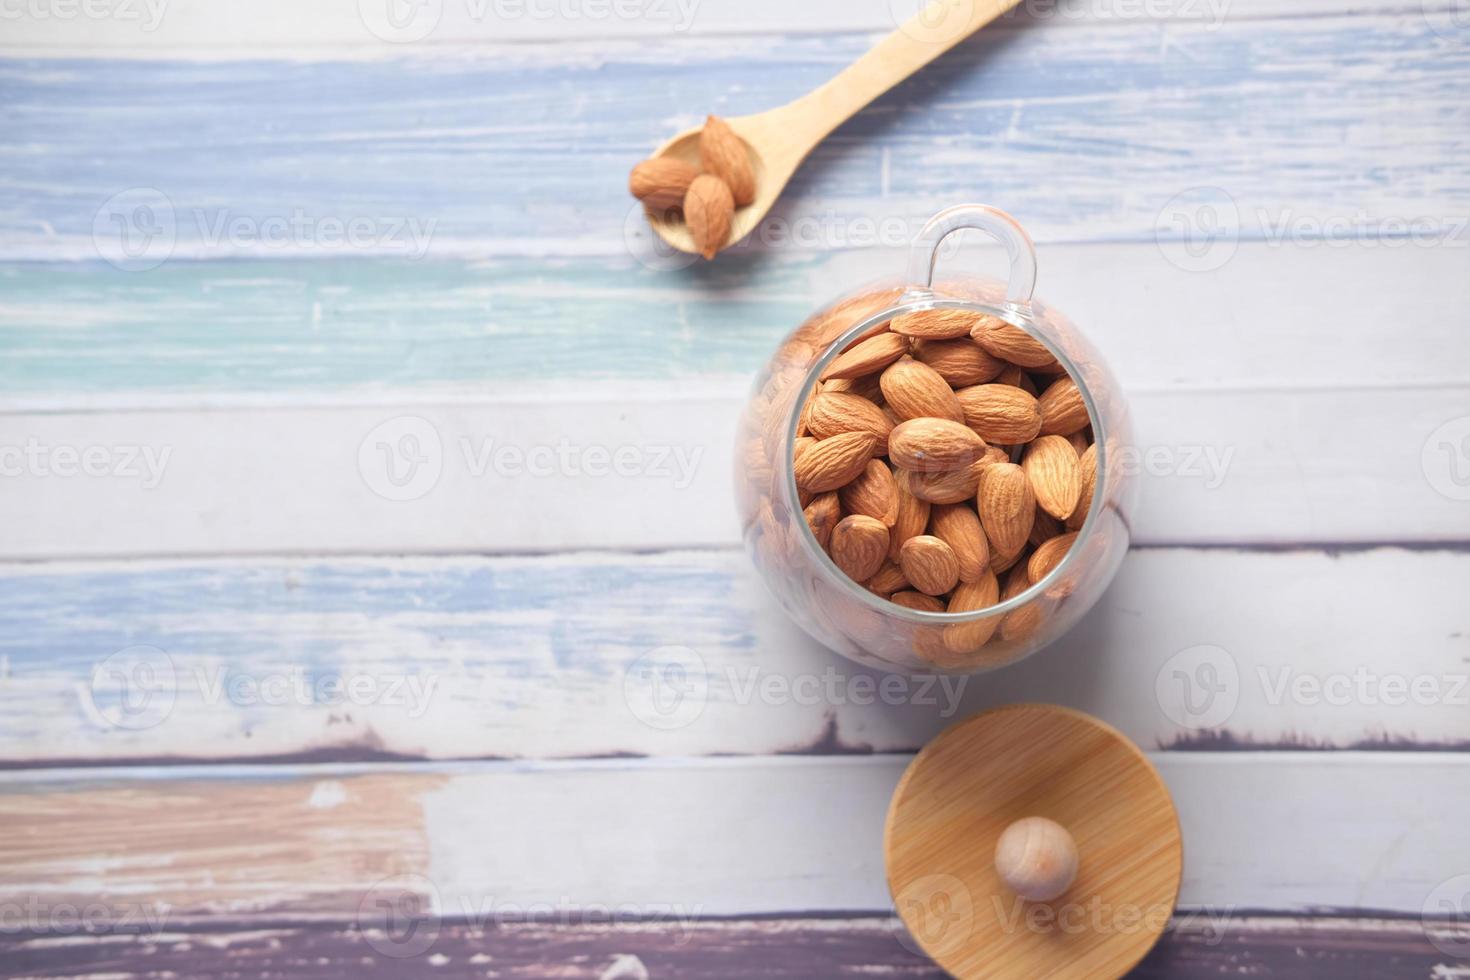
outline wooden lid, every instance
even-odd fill
[[[1081,712],[1051,705],[1025,704],[996,709],[956,724],[928,744],[907,768],[892,798],[885,829],[884,849],[889,887],[901,919],[920,948],[958,978],[1116,978],[1125,975],[1151,948],[1173,914],[1182,872],[1182,840],[1176,812],[1166,787],[1143,753],[1115,729]],[[1035,879],[1051,883],[1039,894],[1061,893],[1048,902],[1026,901],[1011,888]],[[1009,827],[1030,818],[1011,832],[1000,856],[996,846]]]

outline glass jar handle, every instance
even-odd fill
[[[1006,303],[1020,307],[1028,307],[1033,294],[1036,276],[1036,261],[1034,244],[1019,223],[1004,211],[985,205],[969,204],[950,207],[939,212],[926,223],[910,247],[908,281],[910,291],[932,292],[933,276],[939,248],[944,239],[958,230],[976,229],[987,233],[1005,247],[1009,261],[1009,275],[1006,290]]]

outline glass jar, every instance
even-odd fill
[[[745,541],[757,568],[783,607],[806,631],[830,649],[871,667],[912,672],[974,673],[1015,662],[1048,645],[1068,631],[1099,598],[1117,570],[1129,544],[1130,515],[1137,489],[1129,471],[1118,463],[1133,440],[1127,410],[1119,386],[1097,352],[1068,319],[1033,296],[1036,271],[1034,246],[1024,230],[1005,212],[981,205],[962,205],[942,211],[927,223],[911,247],[907,282],[871,285],[815,313],[786,338],[758,376],[738,431],[735,465],[737,498]],[[793,451],[802,409],[828,363],[855,341],[882,330],[895,315],[937,307],[988,313],[1020,328],[1045,345],[1078,386],[1090,417],[1098,470],[1090,507],[1066,557],[1040,581],[990,607],[969,612],[929,612],[898,605],[849,578],[831,559],[808,526],[794,476]],[[972,228],[986,232],[1005,246],[1010,265],[1006,284],[976,275],[935,281],[934,268],[941,242],[956,231]]]

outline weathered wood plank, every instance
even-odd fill
[[[512,392],[534,380],[642,381],[748,375],[761,366],[785,334],[822,302],[904,269],[902,249],[862,249],[837,253],[780,253],[757,268],[739,256],[688,274],[656,272],[629,259],[575,258],[554,262],[518,258],[410,263],[377,260],[172,262],[147,274],[128,274],[100,262],[0,264],[0,387],[10,408],[225,403],[253,398],[381,398],[384,392],[412,390],[423,397]],[[1169,262],[1153,243],[1043,246],[1040,250],[1041,293],[1091,334],[1124,384],[1136,389],[1245,387],[1283,389],[1470,381],[1470,335],[1443,311],[1470,307],[1464,252],[1451,249],[1245,244],[1219,269],[1194,273]],[[945,259],[946,268],[1000,270],[999,257],[968,249]],[[1384,323],[1415,323],[1413,344]]]
[[[880,694],[877,676],[826,652],[789,622],[737,552],[495,559],[231,562],[4,568],[0,587],[0,762],[16,765],[140,760],[500,758],[912,751],[960,715],[1012,701],[1054,700],[1094,713],[1148,747],[1444,748],[1470,745],[1470,639],[1464,631],[1464,596],[1470,588],[1470,553],[1385,550],[1345,553],[1150,550],[1133,552],[1101,605],[1055,648],[999,673],[942,682],[892,678]],[[663,666],[685,665],[688,685],[663,690]],[[655,693],[677,697],[679,713],[667,717],[651,709]]]
[[[668,134],[712,111],[731,116],[778,105],[816,86],[869,47],[868,35],[606,41],[550,46],[508,44],[465,55],[345,62],[249,61],[228,63],[8,60],[0,128],[11,147],[0,205],[7,217],[0,256],[24,259],[94,257],[99,207],[119,191],[152,187],[168,199],[149,212],[161,230],[173,218],[174,255],[392,254],[520,254],[626,254],[627,168]],[[1283,222],[1364,216],[1370,240],[1396,234],[1383,221],[1425,219],[1433,235],[1460,235],[1470,193],[1470,129],[1463,95],[1470,49],[1417,11],[1377,16],[1330,16],[1257,22],[1104,24],[1052,31],[1045,26],[983,33],[856,117],[812,155],[776,212],[815,230],[821,248],[844,247],[858,231],[893,219],[911,229],[957,193],[1005,206],[1041,241],[1151,240],[1168,203],[1190,187],[1219,186],[1235,200],[1242,238],[1261,241]],[[1173,239],[1207,230],[1164,221],[1162,234]],[[356,219],[373,227],[342,246],[343,228]],[[406,235],[411,219],[431,234]]]
[[[43,909],[92,904],[141,921],[211,914],[255,917],[354,916],[398,894],[450,920],[520,912],[614,909],[669,921],[726,915],[890,909],[879,845],[887,801],[909,756],[802,758],[389,766],[217,767],[4,773],[0,778],[0,902],[8,909],[35,900]],[[1470,806],[1470,758],[1459,754],[1307,753],[1159,753],[1152,756],[1178,805],[1187,851],[1180,903],[1219,919],[1255,909],[1369,908],[1413,914],[1434,910],[1470,857],[1460,824],[1444,816]],[[1312,847],[1281,828],[1311,828]]]
[[[410,392],[376,405],[0,414],[0,505],[9,517],[0,557],[18,559],[237,554],[494,553],[593,548],[730,547],[739,537],[730,491],[736,428],[745,382],[703,384],[571,385],[533,397],[418,404]],[[1470,466],[1461,449],[1470,384],[1440,386],[1309,390],[1142,391],[1130,396],[1137,446],[1120,463],[1139,476],[1141,502],[1131,518],[1136,544],[1462,543],[1470,532],[1461,485]]]
[[[664,38],[775,33],[888,32],[921,4],[920,0],[809,0],[799,5],[770,0],[653,0],[618,5],[529,3],[449,2],[400,13],[401,30],[391,30],[383,20],[367,21],[374,8],[346,3],[305,6],[285,0],[173,0],[167,4],[139,1],[106,18],[19,17],[11,21],[0,49],[7,55],[142,57],[174,56],[202,60],[228,60],[289,55],[323,58],[381,57],[402,52],[407,43],[433,46],[624,37]],[[1159,0],[1143,5],[1126,0],[1059,3],[1050,1],[1023,3],[1003,18],[1001,25],[1040,20],[1058,29],[1094,23],[1122,24],[1164,21],[1207,24],[1298,15],[1409,11],[1442,16],[1447,27],[1454,26],[1453,12],[1416,0],[1317,0],[1307,3],[1284,0],[1232,0],[1228,3],[1193,0]]]
[[[736,962],[741,975],[807,980],[812,977],[945,977],[902,936],[896,918],[847,916],[692,921],[681,925],[655,921],[514,923],[494,921],[481,925],[425,919],[417,937],[403,932],[399,942],[356,925],[282,923],[266,928],[224,920],[180,923],[157,935],[110,935],[81,942],[66,937],[13,934],[0,937],[0,954],[18,974],[82,980],[102,975],[127,980],[164,973],[206,980],[227,980],[246,974],[266,980],[352,980],[364,975],[415,980],[427,972],[445,980],[483,980],[487,973],[504,978],[541,978],[552,972],[569,980],[643,980],[651,977],[727,975]],[[1463,961],[1445,952],[1470,937],[1463,927],[1441,928],[1432,933],[1416,920],[1247,916],[1220,924],[1197,921],[1186,911],[1171,925],[1148,958],[1129,976],[1136,980],[1211,980],[1247,974],[1261,980],[1380,980],[1387,977],[1454,977]]]

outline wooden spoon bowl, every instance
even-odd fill
[[[1019,0],[936,0],[827,83],[790,103],[765,112],[725,120],[745,144],[756,178],[756,198],[751,204],[736,209],[726,247],[745,238],[766,216],[801,162],[822,139],[870,102],[1015,5]],[[657,215],[649,211],[648,218],[656,234],[673,248],[689,253],[699,252],[678,213]],[[670,156],[699,167],[699,126],[669,138],[655,151],[655,157]]]

